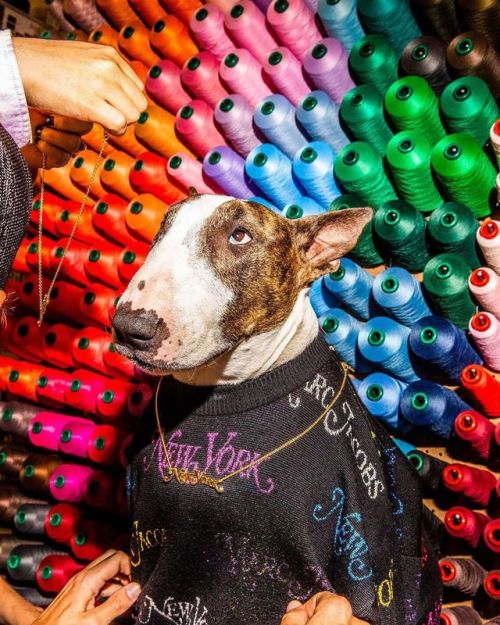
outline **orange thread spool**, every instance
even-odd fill
[[[139,142],[135,134],[135,129],[136,125],[135,123],[128,126],[124,134],[120,136],[112,136],[112,142],[113,146],[116,146],[130,155],[136,156],[145,150],[145,146]],[[114,148],[106,155],[108,156],[116,148]]]
[[[202,7],[202,3],[198,0],[162,0],[162,4],[164,5],[168,12],[174,13],[176,15],[186,24],[188,24],[192,16],[198,9]]]
[[[118,32],[111,26],[107,24],[102,24],[100,27],[94,30],[90,33],[88,38],[88,42],[91,43],[109,46],[114,48],[118,51]]]
[[[133,9],[149,27],[153,26],[165,13],[158,0],[129,0],[129,4]]]
[[[51,317],[56,317],[61,315],[67,320],[72,322],[83,323],[83,318],[78,315],[78,310],[75,310],[75,303],[85,290],[81,287],[63,280],[58,280],[55,284],[52,293],[48,311]]]
[[[73,182],[70,175],[71,165],[71,160],[65,166],[58,168],[47,170],[44,173],[45,184],[64,197],[70,200],[81,203],[85,197],[85,193],[76,186]],[[94,201],[89,197],[87,200],[87,205],[93,205]]]
[[[166,204],[151,194],[147,193],[138,195],[132,200],[127,208],[125,218],[128,228],[136,235],[148,243],[152,242],[162,222],[168,208]]]
[[[10,373],[15,367],[17,363],[17,360],[13,358],[1,355],[0,356],[0,390],[5,391],[7,388],[7,383]]]
[[[86,42],[88,41],[88,37],[84,30],[78,29],[77,29],[67,33],[65,38],[66,40],[75,41]]]
[[[175,129],[175,116],[165,110],[157,105],[149,106],[146,112],[142,113],[136,125],[135,130],[136,137],[142,141],[155,151],[167,158],[180,151],[189,154],[194,157],[194,154],[183,145],[177,137]]]
[[[90,183],[93,172],[98,159],[98,154],[92,150],[87,149],[79,152],[73,159],[71,163],[70,175],[73,182],[83,190],[87,189]],[[102,167],[102,161],[90,188],[90,193],[95,199],[106,193],[99,180],[99,171]]]
[[[185,193],[167,178],[166,167],[167,163],[166,159],[152,152],[143,152],[136,161],[130,175],[130,181],[133,187],[140,193],[151,193],[169,205],[185,198]]]
[[[79,224],[74,236],[74,240],[92,245],[105,244],[111,245],[111,243],[106,241],[93,227],[92,218],[92,208],[88,207],[83,213],[80,219]],[[79,206],[72,203],[67,203],[65,208],[59,215],[56,223],[57,233],[60,238],[69,237],[78,213]]]
[[[113,237],[113,242],[121,246],[125,246],[136,241],[132,234],[127,228],[125,221],[125,212],[128,202],[120,196],[113,194],[105,194],[94,208],[92,220],[93,225],[98,232],[106,236]]]
[[[98,153],[103,144],[104,140],[104,129],[100,124],[94,123],[90,132],[82,136],[82,139],[84,143]],[[113,150],[113,147],[107,143],[103,151],[103,154],[106,155]]]
[[[36,402],[37,400],[37,383],[42,369],[41,365],[36,364],[23,361],[18,361],[14,369],[11,370],[7,383],[7,391],[13,394],[26,399],[26,400]]]
[[[160,54],[163,58],[167,58],[173,60],[180,68],[192,56],[194,56],[198,51],[197,47],[191,38],[187,29],[181,21],[173,15],[164,15],[154,25],[150,33],[150,40],[151,44]]]
[[[43,229],[51,235],[58,236],[56,225],[57,217],[64,208],[66,203],[63,199],[45,190],[44,195],[43,228]],[[30,223],[37,227],[39,223],[41,204],[41,195],[39,193],[34,196],[32,206],[32,211],[30,217]]]
[[[134,159],[129,155],[120,151],[116,150],[109,154],[104,163],[100,173],[100,177],[101,181],[106,188],[128,199],[132,199],[135,193],[129,182],[129,175],[134,163]]]
[[[88,276],[92,279],[105,285],[115,289],[121,287],[122,283],[117,268],[117,261],[119,256],[119,252],[100,250],[93,248],[87,255],[85,259],[85,269]]]
[[[145,83],[148,75],[149,69],[147,65],[142,62],[138,60],[132,60],[129,64],[130,66],[143,82]],[[149,38],[149,32],[148,35]]]
[[[31,272],[31,270],[26,261],[26,256],[29,248],[34,239],[30,239],[25,237],[22,242],[17,252],[13,262],[12,269],[14,271],[25,273]]]
[[[500,382],[482,366],[473,364],[475,365],[468,365],[462,370],[461,377],[461,383],[481,406],[485,414],[490,417],[496,417],[500,416]]]
[[[149,42],[148,31],[140,22],[136,22],[125,26],[119,31],[118,44],[121,51],[125,52],[130,58],[141,61],[147,65],[154,65],[159,59],[158,55],[152,50]]]
[[[123,0],[95,0],[98,7],[111,21],[116,27],[121,29],[128,24],[138,21],[138,17],[134,11],[132,10],[127,2]]]

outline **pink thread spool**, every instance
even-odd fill
[[[146,90],[149,96],[168,111],[174,114],[191,99],[181,83],[181,72],[178,66],[171,61],[166,59],[161,61],[152,67],[149,72],[146,81]]]
[[[267,18],[278,38],[283,46],[287,48],[302,62],[312,46],[321,39],[321,34],[318,29],[315,22],[314,15],[303,0],[275,0],[268,8],[266,14]]]
[[[469,289],[479,303],[486,311],[490,312],[500,319],[500,277],[491,269],[487,267],[481,267],[473,271],[469,278]]]
[[[175,126],[176,130],[182,138],[202,159],[208,151],[215,145],[226,145],[224,138],[215,127],[213,112],[209,105],[205,102],[201,100],[192,100],[176,114]]]
[[[96,413],[97,395],[105,390],[108,379],[97,374],[84,369],[78,369],[72,373],[72,381],[70,387],[65,394],[65,403],[73,408],[87,412]]]
[[[477,546],[480,540],[485,526],[490,520],[488,516],[471,510],[461,506],[457,506],[450,509],[446,514],[444,522],[445,528],[451,536],[464,540],[473,547]]]
[[[488,219],[480,226],[476,235],[477,242],[480,247],[486,262],[486,264],[498,274],[500,275],[500,221]]]
[[[277,91],[289,99],[296,108],[304,98],[310,93],[311,89],[304,76],[302,65],[292,53],[286,48],[282,47],[278,47],[271,51],[263,63],[265,73]]]
[[[59,447],[59,441],[63,430],[66,425],[73,417],[60,413],[40,411],[31,422],[28,434],[29,441],[32,445],[53,451],[57,451]]]
[[[202,164],[191,156],[183,153],[176,153],[168,160],[167,167],[167,173],[176,184],[188,194],[190,187],[195,188],[198,193],[203,194],[213,194],[217,192],[204,180],[202,170]]]
[[[214,118],[226,138],[240,155],[245,157],[258,145],[263,142],[256,133],[253,122],[253,109],[243,97],[237,94],[232,94],[219,102],[215,109]]]
[[[90,439],[96,427],[95,423],[88,419],[84,420],[80,419],[72,419],[65,424],[61,433],[59,443],[59,451],[63,453],[81,458],[87,458]]]
[[[333,38],[324,38],[316,43],[304,58],[304,70],[318,89],[325,92],[338,104],[340,104],[344,95],[355,86],[349,74],[348,67],[348,53],[343,48],[339,41]]]
[[[457,436],[462,440],[468,443],[475,453],[485,461],[489,460],[492,439],[495,428],[493,424],[485,417],[478,412],[470,410],[461,412],[455,419],[454,429]]]
[[[452,463],[444,468],[442,475],[443,483],[450,491],[462,494],[473,502],[479,504],[484,507],[488,504],[491,494],[496,485],[496,479],[494,475],[488,471],[472,467],[458,463]]]
[[[37,401],[51,407],[62,407],[65,403],[65,395],[71,384],[73,376],[67,372],[47,367],[42,369],[38,378],[36,391],[37,395]]]
[[[483,533],[483,538],[485,543],[489,549],[495,553],[500,553],[500,519],[494,519],[487,524],[484,528]]]
[[[194,13],[190,20],[189,26],[192,34],[201,48],[205,49],[213,54],[220,63],[235,45],[228,36],[224,28],[224,13],[216,6],[211,2]]]
[[[194,98],[202,100],[214,108],[219,100],[227,95],[227,91],[221,84],[218,71],[220,63],[212,53],[204,51],[192,57],[184,64],[181,74],[181,79],[184,86],[192,93]]]
[[[272,49],[276,47],[277,43],[270,31],[264,15],[252,0],[240,0],[238,3],[233,5],[229,12],[225,13],[224,23],[228,32],[238,47],[246,49],[263,65]]]
[[[83,501],[88,482],[95,477],[96,470],[86,466],[68,463],[63,463],[57,467],[50,477],[50,491],[55,500],[71,503],[78,503]]]
[[[498,347],[500,344],[500,322],[494,315],[488,312],[479,312],[472,317],[469,323],[469,330],[487,366],[497,372],[500,372],[500,350]]]
[[[244,97],[252,107],[256,107],[262,99],[273,94],[263,77],[263,68],[248,50],[240,49],[233,49],[224,59],[220,66],[219,72],[222,79],[232,93],[236,93]]]
[[[69,348],[73,340],[76,330],[65,324],[52,324],[43,328],[42,347],[44,360],[58,367],[67,368],[71,368],[75,367],[75,362]]]

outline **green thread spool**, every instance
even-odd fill
[[[442,93],[440,102],[441,110],[447,126],[451,132],[465,132],[471,134],[482,146],[488,141],[491,127],[500,115],[500,111],[495,99],[486,82],[475,76],[467,76],[458,79],[449,84]]]
[[[398,69],[399,57],[396,50],[384,36],[377,34],[370,34],[358,41],[353,47],[349,55],[349,66],[357,83],[370,84],[376,87],[379,92],[383,95],[389,87],[398,77]]]
[[[430,143],[419,131],[404,131],[395,135],[388,144],[386,156],[388,162],[401,197],[420,211],[428,212],[441,205],[444,201],[433,179],[431,167],[431,157],[432,149]]]
[[[409,7],[408,0],[358,0],[357,5],[357,9],[366,32],[384,33],[398,52],[401,53],[404,47],[408,41],[422,34]]]
[[[373,218],[364,228],[355,246],[349,254],[355,261],[364,266],[373,267],[381,265],[383,261],[375,246],[373,238]],[[363,207],[363,201],[357,196],[353,194],[345,194],[336,198],[329,206],[328,211],[333,211],[359,207]]]
[[[439,100],[424,78],[417,76],[408,76],[398,80],[392,84],[385,95],[385,109],[390,116],[395,126],[399,131],[414,130],[426,136],[432,146],[446,134],[439,115]]]
[[[423,277],[423,284],[437,312],[461,328],[466,329],[471,316],[475,313],[476,309],[475,305],[471,298],[468,287],[468,278],[470,274],[470,268],[460,254],[441,254],[432,258],[424,268]]]
[[[430,258],[427,248],[426,235],[426,223],[421,213],[409,204],[402,200],[393,200],[386,203],[376,211],[373,221],[373,229],[377,246],[391,262],[413,272],[421,271]]]
[[[344,96],[340,108],[340,116],[356,140],[365,141],[372,145],[377,152],[383,156],[386,150],[387,144],[392,137],[392,133],[385,119],[384,112],[383,97],[374,85],[361,85],[351,90]]]
[[[336,177],[346,191],[356,194],[362,199],[363,205],[377,208],[385,202],[397,198],[396,192],[385,172],[382,158],[371,145],[365,142],[353,142],[343,148],[336,158],[334,166],[334,172]]]
[[[495,187],[496,171],[478,142],[471,136],[465,133],[456,133],[447,136],[437,143],[433,149],[431,159],[432,168],[444,189],[448,198],[469,207],[477,218],[482,218],[491,214],[491,207],[495,201],[496,192]]]
[[[427,224],[427,229],[431,248],[435,254],[446,253],[453,253],[461,255],[471,270],[477,268],[481,265],[477,252],[476,234],[479,224],[469,208],[456,202],[447,202],[433,212]]]

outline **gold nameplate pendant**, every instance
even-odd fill
[[[186,485],[191,486],[204,485],[215,490],[217,493],[221,494],[224,490],[222,485],[215,479],[208,476],[205,472],[201,471],[190,472],[184,469],[175,468],[171,468],[163,478],[163,483],[169,483],[175,480],[180,485]]]

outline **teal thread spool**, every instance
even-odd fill
[[[336,177],[346,191],[356,194],[362,199],[364,205],[377,208],[386,201],[398,198],[395,191],[385,172],[382,158],[371,145],[365,142],[353,142],[343,148],[335,160],[334,171]]]
[[[465,260],[459,254],[441,254],[432,258],[424,268],[423,277],[424,287],[429,296],[436,311],[462,329],[466,329],[471,316],[475,313],[476,307],[471,298],[468,287],[468,278],[471,271]]]
[[[417,76],[408,76],[398,80],[392,84],[385,95],[384,103],[386,111],[390,116],[395,126],[399,131],[410,130],[415,130],[426,136],[432,146],[446,134],[439,116],[439,100],[424,78]]]
[[[447,136],[438,142],[433,149],[431,160],[433,171],[438,178],[449,199],[468,206],[477,218],[481,218],[491,214],[491,206],[495,200],[496,192],[495,187],[496,171],[478,142],[471,136],[465,133],[456,133]]]
[[[398,66],[399,60],[398,53],[389,41],[382,35],[373,34],[360,39],[353,47],[349,56],[349,66],[355,79],[356,83],[370,84],[376,87],[383,96],[388,87],[398,78]]]
[[[447,202],[435,210],[428,221],[427,228],[431,248],[435,254],[446,253],[453,253],[461,255],[471,270],[477,268],[481,265],[477,252],[476,234],[480,224],[467,206],[454,202]]]
[[[475,76],[467,76],[458,79],[449,84],[442,93],[440,103],[442,113],[446,124],[451,132],[465,132],[471,135],[483,146],[488,140],[490,129],[500,114],[499,108],[493,95],[485,81]]]
[[[444,202],[434,181],[431,168],[431,157],[432,149],[430,143],[419,131],[404,131],[395,135],[388,144],[386,156],[388,162],[401,197],[420,211],[431,211]]]
[[[393,200],[386,203],[376,211],[373,221],[373,229],[377,247],[392,264],[396,264],[412,272],[421,271],[430,258],[427,248],[426,233],[426,223],[421,213],[403,200]]]
[[[364,266],[371,267],[375,267],[382,264],[383,260],[376,248],[373,238],[373,218],[364,228],[358,240],[356,245],[349,254],[356,262]],[[344,194],[335,199],[330,205],[328,210],[333,211],[359,207],[363,207],[363,201],[357,196],[353,194]]]
[[[351,90],[344,96],[340,108],[340,116],[356,140],[368,142],[380,155],[384,155],[388,143],[392,136],[392,132],[387,124],[384,113],[383,97],[374,85],[361,85]]]
[[[410,10],[408,0],[358,0],[358,11],[362,22],[365,27],[366,32],[382,33],[388,38],[398,53],[401,53],[408,41],[420,36],[422,33]]]

